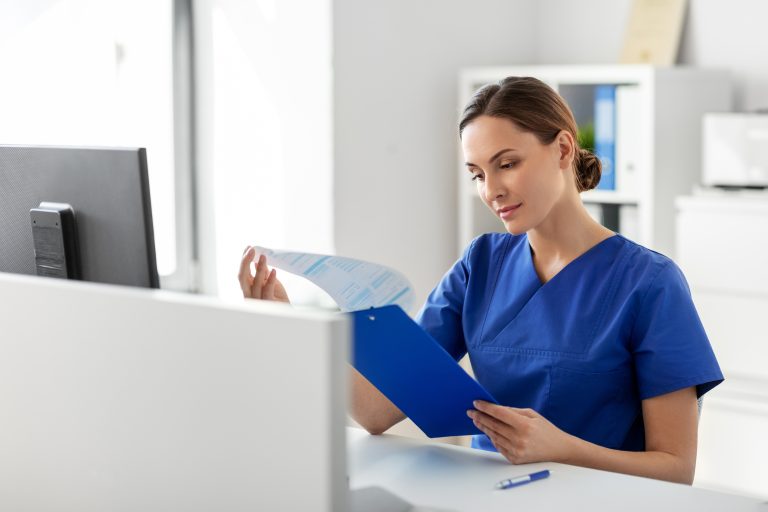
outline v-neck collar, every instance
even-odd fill
[[[609,246],[615,248],[619,247],[623,238],[619,233],[609,237],[594,245],[569,263],[547,282],[542,284],[535,270],[530,246],[526,233],[501,260],[499,270],[504,276],[503,280],[499,280],[499,273],[489,300],[498,306],[487,308],[479,335],[480,345],[486,347],[495,345],[504,334],[531,315],[531,308],[535,308],[548,298],[561,301],[572,292],[568,279],[575,272],[584,268],[584,264],[595,258],[600,259],[601,272],[608,271],[607,261],[601,261],[612,256],[616,251],[605,251]],[[575,280],[582,282],[586,275]],[[562,289],[563,285],[569,289]]]
[[[533,250],[526,232],[524,242],[527,249],[524,253],[527,260],[526,264],[529,270],[532,274],[539,288],[543,288],[556,279],[565,271],[571,267],[578,265],[579,261],[587,257],[590,253],[594,252],[600,247],[606,244],[608,241],[616,239],[619,235],[618,233],[614,233],[613,235],[602,240],[585,251],[569,262],[547,281],[543,283],[536,270],[533,260]]]

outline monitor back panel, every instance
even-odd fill
[[[30,209],[38,207],[42,201],[71,204],[75,212],[84,280],[105,283],[158,288],[158,281],[147,170],[146,150],[138,148],[99,148],[0,146],[0,271],[36,275]]]
[[[298,312],[285,305],[255,301],[227,305],[203,297],[0,273],[0,498],[3,510],[78,511],[344,510],[346,497],[345,423],[348,323],[345,317],[328,312]]]

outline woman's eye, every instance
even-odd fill
[[[516,166],[519,163],[516,161],[512,161],[514,162],[508,162],[504,164],[501,165],[501,168],[504,169],[510,169]]]
[[[483,180],[483,176],[480,174],[473,174],[471,180],[474,181],[481,181]]]

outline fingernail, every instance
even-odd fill
[[[467,410],[466,412],[469,417],[472,418],[474,413],[474,411],[472,410]]]
[[[475,400],[474,402],[473,400],[473,404],[476,409],[480,403],[480,401],[479,400]]]

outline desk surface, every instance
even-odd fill
[[[756,499],[706,490],[683,485],[554,463],[541,463],[513,466],[498,454],[434,442],[388,435],[372,436],[360,429],[350,427],[347,432],[350,484],[352,489],[370,486],[380,486],[417,505],[457,511],[481,510],[485,511],[504,510],[574,510],[640,512],[671,510],[721,511],[768,511],[768,504]],[[526,474],[543,469],[550,469],[552,475],[547,479],[512,489],[496,491],[493,484],[503,479]]]

